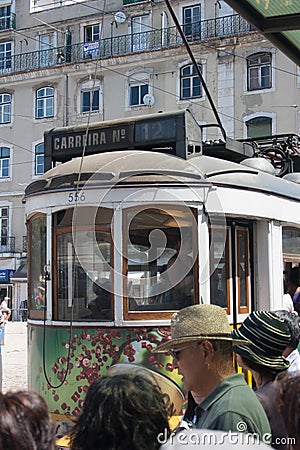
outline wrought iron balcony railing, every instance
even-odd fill
[[[0,253],[14,253],[15,251],[15,237],[6,237],[2,236],[1,238],[0,236]]]
[[[0,30],[16,29],[16,14],[14,13],[9,14],[11,15],[0,17]]]
[[[164,49],[180,45],[182,45],[182,39],[175,26],[169,28],[106,38],[93,42],[74,44],[47,50],[33,52],[14,55],[0,55],[0,76],[6,74],[40,69],[68,63],[78,63],[99,58],[106,58],[153,50]],[[184,25],[183,28],[188,40],[193,43],[214,38],[246,33],[254,30],[248,22],[239,15],[233,15],[220,18],[206,20],[192,24]]]
[[[144,2],[149,0],[123,0],[123,5],[127,5],[132,4]]]

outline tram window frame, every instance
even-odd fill
[[[247,228],[236,228],[235,232],[236,246],[236,282],[237,290],[238,310],[238,314],[248,314],[250,311],[251,287],[250,274],[250,266],[249,229]],[[245,250],[245,295],[246,305],[241,305],[241,268],[242,270],[241,262],[239,257],[240,245],[239,236],[244,234]]]
[[[300,238],[300,229],[296,227],[284,226],[282,228],[282,246],[283,260],[284,262],[295,263],[299,263],[300,261],[300,249],[298,253],[289,253],[285,251],[284,246],[284,232],[286,232],[297,233],[299,238]],[[294,245],[291,247],[296,248],[300,248],[296,246],[298,245]]]
[[[58,236],[66,235],[72,233],[72,220],[74,208],[69,208],[64,210],[58,211],[58,213],[64,211],[64,212],[68,211],[69,216],[66,220],[66,223],[61,225],[54,223],[57,219],[57,215],[53,214],[53,261],[52,265],[53,275],[53,319],[63,322],[71,320],[68,317],[62,318],[59,313],[58,281],[58,253],[57,240]],[[110,222],[110,226],[94,224],[88,224],[79,226],[78,229],[83,232],[90,232],[94,233],[103,232],[110,234],[110,259],[109,263],[111,268],[111,276],[109,280],[111,284],[110,301],[111,299],[111,318],[107,318],[93,317],[93,315],[89,315],[90,310],[89,305],[95,298],[96,293],[93,289],[93,298],[85,297],[84,302],[87,315],[85,316],[73,317],[73,320],[77,322],[86,322],[95,323],[112,321],[114,317],[114,306],[113,283],[113,269],[114,265],[113,254],[113,242],[111,224]],[[86,273],[86,289],[91,290],[97,280],[92,281],[92,278]],[[74,263],[78,262],[76,255],[75,260],[72,259],[72,277],[74,277],[73,273],[74,271]],[[84,270],[80,262],[75,266]],[[78,288],[72,282],[72,290]],[[104,208],[111,211],[111,216],[113,216],[113,210],[110,208]],[[72,258],[74,257],[74,246],[72,246]],[[78,311],[81,311],[80,305],[76,305]],[[75,275],[79,276],[80,269]],[[87,277],[91,279],[89,283]],[[75,297],[78,299],[83,297]],[[78,281],[74,278],[73,279],[74,281]],[[99,207],[98,211],[102,209]],[[71,221],[69,224],[67,220]]]
[[[282,226],[282,246],[283,264],[284,270],[283,274],[284,286],[284,293],[288,293],[288,284],[292,268],[300,264],[300,250],[293,252],[287,252],[286,244],[284,244],[285,240],[285,235],[284,237],[285,232],[295,233],[295,236],[291,236],[292,239],[300,239],[300,228],[289,226]],[[300,248],[297,244],[292,242],[292,245],[288,245],[292,249],[296,249]]]
[[[47,232],[46,228],[47,226],[46,219],[46,215],[42,213],[39,213],[32,216],[28,221],[28,274],[29,278],[28,291],[28,315],[29,319],[44,319],[45,314],[47,310],[47,299],[45,296],[45,280],[44,285],[40,287],[44,289],[44,299],[42,299],[43,291],[36,286],[37,291],[37,295],[44,301],[45,307],[41,309],[36,309],[31,307],[32,303],[35,299],[33,296],[34,287],[33,286],[33,282],[32,269],[33,271],[32,262],[32,257],[33,241],[36,242],[32,236],[32,231],[33,221],[42,218],[45,220],[45,236]],[[44,253],[45,258],[41,266],[41,267],[46,265],[46,238],[44,241],[45,246]],[[38,284],[43,284],[43,279],[42,281]],[[39,243],[43,242],[41,239]]]
[[[226,232],[225,245],[224,252],[218,264],[219,264],[221,260],[221,264],[224,264],[223,268],[225,268],[226,290],[226,300],[227,306],[223,306],[213,301],[213,281],[214,281],[213,277],[216,271],[217,271],[217,267],[212,273],[210,277],[210,299],[211,297],[210,303],[223,307],[226,311],[229,316],[231,313],[231,282],[232,276],[230,262],[230,248],[231,244],[230,241],[231,237],[230,230],[230,226],[225,227]],[[213,243],[213,234],[214,230],[219,231],[225,230],[223,227],[214,226],[210,226],[209,230],[210,240],[210,247]],[[213,262],[214,255],[211,248],[210,253],[210,267],[213,267],[214,261]]]
[[[163,308],[159,309],[155,309],[156,305],[154,304],[141,305],[141,309],[130,309],[129,305],[128,284],[128,267],[127,251],[129,232],[129,224],[128,215],[137,214],[146,208],[143,206],[135,206],[124,210],[123,211],[123,265],[124,288],[123,303],[123,310],[124,320],[147,320],[170,319],[173,313],[179,310],[174,308],[170,309]],[[192,281],[193,285],[192,302],[188,305],[192,305],[199,302],[199,289],[198,268],[199,264],[198,255],[198,245],[197,232],[198,228],[197,211],[195,208],[190,207],[189,210],[196,224],[192,231],[192,246],[191,248],[193,252]],[[176,211],[182,211],[187,208],[183,208],[175,205],[151,204],[153,205],[147,205],[147,209],[151,210]],[[136,267],[140,267],[141,271],[144,269],[143,265],[138,265],[137,263]],[[168,247],[167,250],[174,249],[175,251],[175,247]],[[158,271],[157,271],[155,275],[163,273]],[[146,267],[150,268],[149,263]],[[157,257],[156,262],[159,261]],[[154,228],[155,230],[160,228]],[[173,256],[177,253],[175,252]]]

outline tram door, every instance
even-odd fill
[[[226,308],[229,318],[231,324],[235,325],[241,323],[251,311],[251,276],[250,253],[250,229],[246,226],[239,226],[233,223],[223,227],[213,226],[210,230],[210,265],[211,269],[210,286],[210,293],[211,303]]]

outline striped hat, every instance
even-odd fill
[[[241,326],[237,329],[233,330],[233,337],[237,339],[244,339],[250,343],[250,345],[236,345],[233,349],[236,353],[249,360],[263,366],[280,371],[289,368],[289,363],[282,355],[283,351],[290,344],[291,336],[290,332],[283,320],[278,317],[275,313],[264,311],[257,311],[251,313],[245,320]]]

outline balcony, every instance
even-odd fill
[[[150,1],[148,0],[123,0],[123,5],[128,5],[137,3],[141,3],[146,1]]]
[[[182,39],[175,26],[163,29],[147,31],[147,32],[105,38],[100,41],[86,43],[82,43],[46,50],[7,56],[4,54],[0,55],[0,76],[20,72],[30,71],[57,66],[68,63],[78,63],[99,58],[103,59],[116,56],[130,55],[134,53],[171,48],[176,46],[183,45]],[[187,38],[190,43],[195,43],[206,40],[240,34],[244,34],[254,30],[248,22],[238,15],[232,15],[225,17],[205,20],[194,24],[189,24],[184,26],[184,31]]]
[[[12,29],[16,30],[16,15],[13,13],[9,14],[11,15],[0,17],[0,31]]]
[[[15,237],[0,237],[0,254],[5,253],[15,253]]]

